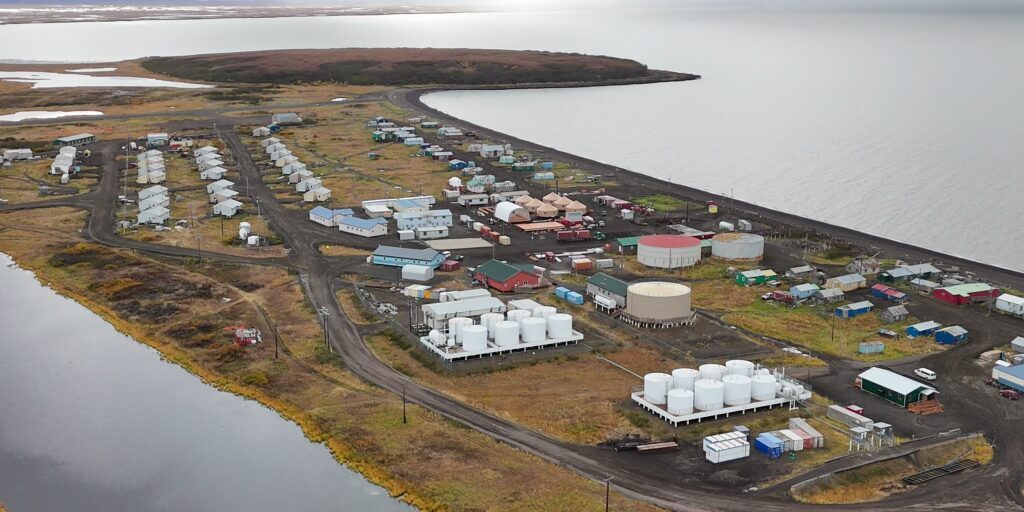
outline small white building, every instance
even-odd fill
[[[279,149],[270,153],[270,159],[276,161],[284,158],[288,156],[292,156],[294,154],[290,150],[283,148]]]
[[[72,168],[74,163],[74,157],[66,154],[59,154],[51,164],[50,174],[55,175],[68,174]]]
[[[220,151],[215,147],[210,145],[206,145],[193,151],[193,155],[198,158],[203,155],[217,153]]]
[[[267,155],[271,155],[276,152],[283,150],[286,150],[286,145],[278,141],[274,143],[264,147],[265,152]]]
[[[149,197],[160,195],[167,195],[168,189],[161,185],[155,185],[142,190],[138,194],[138,198],[140,201],[145,199]]]
[[[287,165],[299,162],[298,156],[293,155],[288,155],[274,161],[274,166],[278,168],[282,168]]]
[[[306,164],[297,161],[292,163],[287,164],[281,168],[282,170],[282,174],[287,176],[299,171],[303,171],[307,170]]]
[[[736,431],[705,437],[703,441],[703,446],[706,460],[715,464],[748,457],[750,453],[750,445],[745,433]]]
[[[433,267],[422,265],[407,264],[407,265],[402,266],[401,275],[403,280],[422,282],[428,281],[434,277],[434,271]]]
[[[31,149],[24,148],[22,149],[7,149],[3,150],[2,159],[9,161],[26,160],[31,159],[33,155]]]
[[[257,137],[265,137],[270,135],[270,129],[266,127],[256,127],[252,132],[252,136]]]
[[[239,195],[237,192],[229,188],[224,188],[210,195],[210,203],[219,203],[224,202],[230,200],[234,200],[235,197]]]
[[[504,146],[500,145],[482,144],[479,150],[479,155],[484,158],[497,158],[504,155],[506,150]]]
[[[1024,316],[1024,298],[1023,298],[1006,293],[1002,293],[995,301],[994,306],[996,310],[1004,313],[1019,316]]]
[[[311,171],[305,170],[300,170],[288,176],[288,180],[289,184],[296,184],[300,182],[314,177],[314,175]]]
[[[137,218],[137,224],[161,224],[168,220],[170,216],[170,211],[164,207],[157,206],[146,210],[140,211]]]
[[[221,167],[225,164],[223,161],[216,158],[207,158],[209,159],[204,159],[197,164],[200,171],[205,171],[205,170],[217,167]]]
[[[487,205],[489,202],[489,196],[486,194],[464,194],[459,196],[458,203],[463,206],[468,206]]]
[[[234,183],[228,180],[221,179],[207,185],[206,190],[208,194],[212,194],[226,188],[230,188],[233,187]]]
[[[272,123],[279,125],[289,125],[300,124],[302,123],[302,119],[297,113],[291,112],[285,113],[277,113],[272,115]]]
[[[419,227],[415,228],[415,235],[417,239],[424,240],[442,238],[448,237],[449,233],[448,227],[442,226],[426,226],[424,227]]]
[[[228,199],[228,200],[214,204],[213,207],[213,213],[216,215],[220,215],[226,217],[232,217],[243,207],[243,203],[240,202],[233,199]]]
[[[162,171],[154,170],[147,174],[148,183],[152,184],[156,184],[161,183],[166,181],[166,173]]]
[[[213,167],[208,169],[204,170],[200,173],[200,178],[204,180],[221,180],[225,176],[228,171],[222,167]]]
[[[420,227],[438,227],[442,226],[449,227],[453,226],[453,216],[450,210],[444,209],[442,210],[432,210],[420,212],[401,212],[394,214],[398,229],[404,230],[413,229]]]
[[[379,218],[364,219],[351,216],[340,217],[335,219],[337,223],[340,231],[365,237],[374,237],[387,235],[388,227],[387,219]]]
[[[261,147],[265,148],[281,142],[278,138],[274,137],[270,137],[270,138],[265,139],[260,142]]]
[[[138,205],[141,212],[156,207],[169,208],[169,197],[166,195],[158,195],[156,196],[152,196],[139,201]]]
[[[309,190],[303,194],[303,200],[306,202],[323,202],[328,200],[331,198],[332,190],[322,186],[312,190]]]
[[[371,218],[390,218],[392,215],[392,210],[387,205],[376,203],[369,204],[364,204],[363,209],[367,216]]]
[[[311,190],[314,190],[322,186],[322,180],[315,178],[309,178],[296,184],[296,192],[304,193]]]

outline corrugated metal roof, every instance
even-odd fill
[[[868,309],[873,308],[874,304],[869,301],[861,301],[842,306],[840,306],[840,309],[858,310],[863,309]]]
[[[366,229],[371,229],[378,225],[387,225],[387,220],[382,218],[366,219],[350,216],[344,216],[338,221],[339,224]]]
[[[913,329],[919,332],[940,328],[943,325],[934,321],[925,321],[909,326],[908,329]]]
[[[381,245],[373,252],[373,256],[387,257],[429,261],[433,260],[439,253],[435,250],[427,248],[420,249],[416,249]]]
[[[910,313],[904,305],[897,305],[893,306],[887,308],[886,311],[893,315],[907,315]]]
[[[990,285],[982,283],[968,283],[966,284],[957,285],[943,288],[940,288],[953,295],[962,296],[967,296],[973,293],[979,293],[994,290]]]
[[[812,292],[817,290],[820,288],[816,284],[810,283],[806,283],[804,284],[800,284],[792,287],[791,290],[799,292]]]
[[[628,283],[604,273],[598,273],[588,278],[587,282],[612,293],[625,297],[627,294]]]
[[[624,247],[628,247],[637,246],[640,238],[640,236],[635,236],[631,237],[627,237],[617,238],[616,240],[619,245]]]
[[[831,279],[846,284],[850,284],[857,283],[867,280],[859,274],[846,274],[848,275],[839,276]]]
[[[967,330],[960,326],[951,326],[939,330],[938,332],[944,332],[956,337],[962,336],[968,334]]]
[[[996,366],[993,368],[999,373],[1004,373],[1019,379],[1024,379],[1024,365],[1017,365],[1008,367]]]
[[[857,376],[863,380],[866,380],[905,396],[921,388],[930,389],[935,390],[932,387],[919,382],[886,369],[877,367],[872,367]]]
[[[824,298],[829,298],[836,297],[844,295],[843,291],[837,288],[830,288],[818,290],[817,294]]]
[[[332,219],[334,215],[332,210],[322,206],[318,206],[310,210],[310,214],[318,216],[322,218]]]
[[[482,311],[504,311],[505,306],[500,299],[493,297],[481,297],[469,299],[428,304],[422,305],[422,310],[430,316],[443,318],[454,315],[467,314]]]
[[[476,268],[475,272],[484,274],[486,276],[499,282],[503,282],[511,278],[517,274],[524,271],[506,263],[493,259],[488,261]]]

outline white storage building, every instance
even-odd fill
[[[200,174],[200,178],[204,180],[221,180],[228,171],[222,167],[216,166],[202,171]]]
[[[342,217],[335,217],[335,221],[338,226],[340,231],[365,237],[374,237],[387,235],[388,229],[388,224],[386,219],[380,218],[364,219],[351,216],[346,216]]]
[[[152,196],[161,195],[167,195],[168,190],[166,187],[159,185],[155,185],[142,190],[138,194],[138,198],[140,201]]]
[[[997,311],[1013,315],[1024,316],[1024,298],[1023,298],[1006,293],[1002,293],[995,301],[994,306]]]
[[[208,194],[212,194],[226,188],[230,188],[233,187],[234,183],[228,180],[222,179],[209,184],[205,187]]]
[[[2,159],[9,161],[24,160],[31,159],[33,155],[31,149],[23,148],[17,149],[5,149],[3,152]]]
[[[403,265],[401,272],[402,280],[408,280],[420,282],[428,281],[434,277],[434,271],[432,267],[421,265]]]
[[[750,445],[745,433],[736,431],[705,437],[703,441],[703,447],[705,454],[706,460],[712,463],[721,463],[748,457],[750,453]]]
[[[169,198],[165,195],[155,195],[139,201],[138,205],[141,212],[155,207],[161,207],[165,208],[169,207]]]

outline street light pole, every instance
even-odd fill
[[[606,489],[605,512],[609,512],[610,500],[610,481],[616,477],[612,476],[605,479]]]

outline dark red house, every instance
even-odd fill
[[[513,292],[519,287],[526,287],[531,288],[539,286],[541,282],[540,276],[524,269],[492,259],[477,267],[474,271],[474,279],[502,292]]]
[[[935,298],[954,305],[962,305],[983,302],[995,298],[1000,294],[1000,290],[983,283],[969,283],[947,287],[934,289],[932,294]]]

